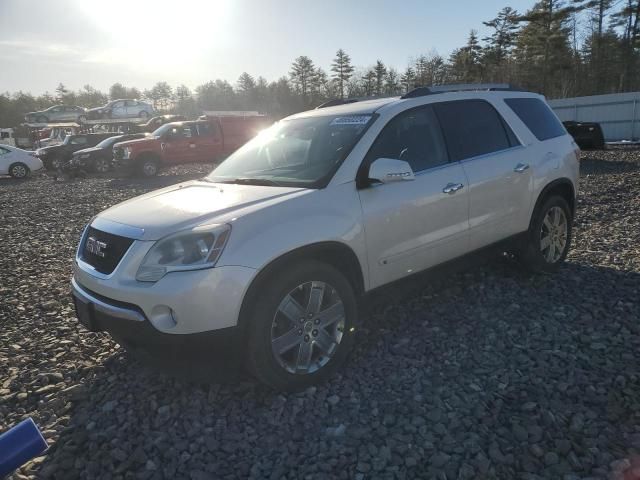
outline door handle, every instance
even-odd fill
[[[529,169],[529,164],[518,163],[514,169],[514,172],[521,173]]]
[[[464,185],[460,183],[449,183],[442,189],[443,193],[452,194],[456,193],[458,190],[462,189]]]

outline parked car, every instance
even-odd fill
[[[119,100],[114,100],[101,107],[91,109],[87,112],[90,119],[102,119],[137,118],[146,119],[151,117],[154,112],[154,107],[150,104],[139,100],[123,99],[117,99]]]
[[[182,115],[169,114],[165,115],[162,115],[151,118],[148,122],[137,126],[140,132],[146,132],[151,133],[161,126],[165,124],[173,122],[185,121],[188,119]]]
[[[28,176],[32,172],[43,168],[43,163],[29,152],[13,146],[4,144],[0,146],[0,175],[10,175],[15,178],[23,178]]]
[[[569,133],[574,139],[581,149],[602,149],[605,145],[604,135],[600,124],[595,122],[583,122],[567,121],[562,123]]]
[[[26,122],[31,123],[43,123],[66,122],[73,122],[84,123],[87,119],[87,110],[78,106],[56,105],[42,111],[26,113],[25,118]]]
[[[114,160],[117,166],[147,176],[155,176],[162,166],[191,162],[215,161],[234,151],[268,125],[267,116],[229,116],[211,117],[201,120],[166,124],[157,129],[147,138],[117,144],[114,150]]]
[[[71,160],[73,153],[79,150],[95,146],[100,142],[115,135],[114,133],[92,133],[90,134],[81,134],[67,135],[61,144],[49,146],[36,150],[35,155],[40,158],[47,169],[56,169],[61,168],[62,164]]]
[[[358,298],[390,283],[480,249],[498,246],[514,252],[523,264],[534,271],[553,272],[563,263],[570,246],[579,170],[578,147],[540,95],[519,91],[467,91],[461,86],[417,89],[402,97],[378,99],[304,112],[284,119],[233,153],[204,179],[180,183],[121,203],[98,214],[84,230],[77,252],[72,287],[79,320],[92,331],[109,331],[126,348],[175,359],[184,358],[174,352],[239,352],[249,369],[262,381],[277,388],[297,390],[327,378],[345,361],[358,327]],[[210,364],[205,360],[194,367],[207,370]]]
[[[100,173],[105,173],[112,168],[113,160],[113,147],[116,143],[143,138],[150,134],[144,133],[117,135],[105,139],[93,147],[82,149],[74,152],[71,161],[73,167],[89,170]]]

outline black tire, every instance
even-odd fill
[[[354,338],[354,326],[357,322],[357,303],[353,288],[347,279],[336,269],[329,265],[315,261],[302,261],[288,264],[285,268],[276,272],[268,279],[260,284],[261,291],[249,315],[248,331],[247,368],[262,382],[279,390],[297,391],[326,380],[344,363],[352,346]],[[343,309],[338,314],[340,319],[325,327],[317,326],[319,319],[305,313],[298,326],[280,313],[279,307],[284,300],[296,291],[305,296],[303,285],[313,288],[312,282],[322,282],[329,287],[322,303],[341,300]],[[300,336],[297,342],[277,358],[272,348],[274,329],[279,329],[279,322],[284,319],[287,324],[281,332]],[[299,370],[297,363],[303,347],[310,352],[307,372],[293,373],[283,364],[283,355],[290,355],[296,358],[295,371]],[[327,356],[319,346],[320,337],[331,338],[331,351]],[[333,307],[340,308],[339,303],[333,303]],[[320,315],[326,311],[320,306]],[[277,338],[284,334],[276,333]]]
[[[26,164],[20,162],[16,162],[10,166],[8,171],[10,176],[18,179],[25,178],[30,174],[30,170]]]
[[[531,271],[541,273],[551,273],[556,271],[564,261],[569,251],[572,237],[572,229],[573,217],[568,204],[562,196],[552,195],[543,200],[536,209],[532,217],[529,230],[526,235],[526,241],[519,256],[522,264]],[[551,248],[543,246],[544,239],[548,236],[555,237],[561,245],[562,234],[550,233],[544,219],[558,211],[553,209],[559,209],[563,213],[566,226],[566,238],[561,249],[556,247],[558,243],[552,241],[554,252],[560,252],[552,255]]]
[[[105,158],[97,158],[92,162],[91,166],[91,170],[97,173],[106,173],[111,169],[112,165],[110,160]]]
[[[142,176],[148,178],[156,176],[159,170],[159,162],[156,158],[152,157],[146,157],[139,160],[137,172]]]

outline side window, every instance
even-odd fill
[[[390,158],[404,160],[409,163],[414,172],[417,172],[448,163],[447,151],[438,120],[431,105],[416,108],[400,113],[386,125],[374,143],[368,155],[368,160],[372,161],[378,158]]]
[[[461,160],[510,148],[515,138],[512,134],[511,142],[507,131],[508,127],[502,118],[492,105],[482,100],[463,100],[436,104],[434,108],[441,123],[448,148],[452,160]]]
[[[542,141],[564,135],[566,133],[564,128],[548,106],[541,100],[537,98],[512,98],[505,99],[505,103],[510,107],[536,137],[538,140]]]
[[[213,124],[206,122],[208,123],[198,123],[197,125],[198,135],[201,136],[215,136],[216,132],[215,124],[214,126]]]
[[[71,144],[76,145],[83,145],[87,143],[87,138],[85,137],[79,137],[71,139]]]
[[[10,151],[8,149],[1,147],[0,148],[0,156],[10,153]]]
[[[191,138],[196,136],[197,134],[196,128],[195,124],[191,124],[189,125],[185,125],[183,128],[183,137],[186,138]]]

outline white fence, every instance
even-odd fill
[[[597,122],[601,124],[606,141],[635,140],[640,140],[640,92],[628,92],[630,93],[611,94],[550,100],[549,104],[562,121]]]

